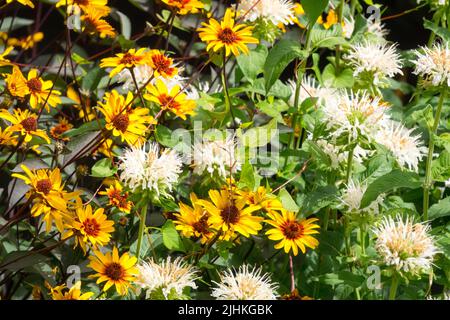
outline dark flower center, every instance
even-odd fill
[[[159,100],[163,108],[172,109],[176,109],[177,111],[180,107],[180,104],[176,101],[175,101],[174,97],[167,95],[164,94],[159,97]]]
[[[221,209],[221,214],[220,214],[223,220],[226,224],[235,224],[239,221],[240,217],[240,213],[238,208],[233,204],[231,204],[222,210]]]
[[[170,68],[171,64],[170,60],[165,57],[165,56],[161,54],[157,54],[152,56],[152,60],[154,65],[155,70],[161,73],[171,74],[173,72],[173,68]]]
[[[208,216],[204,215],[199,220],[194,223],[193,224],[192,226],[195,231],[201,234],[206,234],[209,232],[208,227],[208,222],[207,224],[208,218]]]
[[[224,28],[226,29],[221,30],[218,35],[219,40],[226,44],[232,44],[239,40],[239,38],[236,33],[229,28]]]
[[[138,63],[142,58],[143,57],[136,56],[127,52],[128,53],[125,53],[120,62],[121,64],[125,64],[125,65]]]
[[[98,235],[100,231],[100,226],[98,222],[94,219],[89,219],[88,217],[83,223],[84,231],[85,231],[87,235],[95,237],[98,236]]]
[[[118,115],[114,118],[113,123],[114,127],[121,131],[121,132],[125,132],[127,129],[129,125],[129,119],[128,115],[124,114],[119,114],[121,115]]]
[[[33,78],[27,81],[27,85],[29,89],[32,93],[40,92],[42,89],[42,85],[41,81],[37,78]]]
[[[106,276],[115,281],[117,281],[123,278],[125,274],[125,271],[123,267],[118,263],[113,262],[113,263],[108,264],[105,268],[104,272]]]
[[[304,229],[302,225],[296,221],[291,221],[287,222],[283,225],[282,230],[283,233],[287,239],[297,239],[303,235],[303,233]]]
[[[46,195],[51,191],[52,187],[52,183],[50,179],[41,179],[43,180],[39,180],[36,185],[36,189],[40,192]]]
[[[26,131],[28,132],[32,131],[36,131],[37,129],[37,119],[34,117],[30,117],[21,121],[21,124]]]

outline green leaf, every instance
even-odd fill
[[[255,49],[250,51],[248,55],[244,55],[244,54],[237,56],[237,62],[242,72],[247,79],[251,82],[256,79],[258,75],[264,71],[264,66],[266,59],[268,55],[268,51],[267,47],[262,45],[258,45]]]
[[[430,131],[433,126],[434,122],[434,120],[433,109],[431,105],[429,103],[426,107],[419,110],[415,111],[411,114],[411,118],[415,121],[420,124],[424,124]]]
[[[353,71],[349,68],[342,70],[337,75],[335,68],[332,64],[328,64],[323,71],[322,78],[323,82],[326,87],[343,88],[351,88],[354,84]]]
[[[447,42],[450,42],[450,31],[446,28],[441,27],[437,26],[431,21],[424,19],[424,27],[432,31],[438,36]]]
[[[101,130],[104,126],[106,122],[105,123],[105,119],[101,119],[99,120],[95,120],[82,124],[80,127],[66,131],[63,135],[65,137],[73,137],[81,135],[88,132],[97,131]]]
[[[448,197],[441,200],[437,203],[433,205],[429,208],[428,215],[430,220],[431,220],[444,217],[450,215],[450,197]]]
[[[185,250],[184,245],[176,229],[172,220],[167,220],[165,224],[162,227],[163,244],[170,250],[176,251],[180,251],[184,252]]]
[[[126,15],[121,12],[117,10],[115,12],[118,16],[120,21],[121,29],[121,34],[123,35],[125,39],[129,40],[131,36],[132,28],[130,20]]]
[[[317,212],[321,209],[327,206],[336,200],[338,191],[335,186],[321,186],[316,190],[312,192],[307,194],[303,203],[303,212],[307,215],[309,215]]]
[[[84,91],[87,91],[92,92],[96,90],[102,78],[102,77],[106,76],[106,74],[105,70],[98,67],[96,67],[88,71],[87,74],[83,77],[81,87]]]
[[[300,45],[298,42],[290,40],[281,40],[271,49],[269,53],[266,61],[264,67],[265,88],[266,92],[270,92],[269,91],[284,70],[295,58],[304,59],[308,56],[306,51],[302,50]]]
[[[289,193],[285,188],[284,188],[280,190],[278,195],[283,206],[286,209],[293,212],[298,212],[299,210],[299,208],[297,204]]]
[[[318,28],[314,28],[311,32],[311,44],[313,48],[325,48],[334,49],[338,45],[342,46],[347,45],[347,41],[345,39],[342,35],[342,28],[336,28],[325,30]]]
[[[354,288],[357,288],[362,286],[366,279],[362,275],[357,275],[349,271],[340,271],[336,273],[330,273],[322,275],[316,278],[320,282],[329,285],[333,286],[337,285],[342,284],[348,285]]]
[[[24,268],[32,266],[49,259],[49,257],[40,254],[27,251],[14,251],[5,256],[5,257],[1,262],[0,266],[0,270],[18,271]]]
[[[157,141],[162,145],[168,147],[173,147],[175,146],[177,142],[176,141],[172,141],[172,131],[168,128],[162,125],[157,125],[155,134],[156,138]]]
[[[284,124],[284,122],[283,117],[281,113],[289,109],[289,107],[284,101],[280,100],[275,100],[270,103],[269,101],[262,101],[256,104],[256,107],[261,111],[271,117],[275,119],[279,122]]]
[[[327,0],[302,0],[301,4],[311,25],[315,23],[327,6],[329,1]]]
[[[117,168],[113,167],[111,159],[107,158],[105,158],[96,162],[92,168],[92,172],[90,176],[100,178],[109,177],[113,175],[117,172]]]
[[[397,169],[387,174],[380,177],[370,184],[365,192],[361,201],[361,208],[364,208],[371,204],[380,194],[385,193],[397,188],[404,188],[415,189],[421,187],[422,183],[421,179],[419,175],[413,172],[402,171]]]
[[[243,146],[252,148],[261,147],[266,145],[271,142],[272,138],[277,132],[277,119],[273,119],[266,124],[266,125],[254,128],[251,128],[243,134],[239,131],[241,141]]]
[[[239,187],[246,187],[251,190],[254,190],[255,184],[255,180],[256,182],[253,166],[247,161],[242,167],[240,176]]]
[[[432,169],[431,167],[432,176],[433,180],[441,182],[444,182],[450,179],[450,152],[446,151],[441,152],[438,158],[432,161]]]
[[[4,17],[0,29],[1,32],[7,32],[10,30],[12,31],[19,28],[32,25],[34,22],[34,20],[17,17]]]

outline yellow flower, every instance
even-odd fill
[[[74,90],[72,86],[68,86],[67,91],[66,93],[68,98],[78,103],[74,105],[75,108],[79,110],[79,118],[86,122],[96,119],[96,116],[90,104],[90,102],[89,97],[86,97],[84,102],[84,109],[81,105],[81,98],[79,94]]]
[[[85,24],[82,30],[83,32],[87,32],[88,34],[92,34],[99,33],[100,38],[111,37],[115,37],[116,33],[114,29],[106,20],[102,19],[102,14],[98,11],[93,11],[89,11],[85,13],[85,14],[81,16],[81,20]]]
[[[108,15],[111,9],[107,6],[108,0],[61,0],[56,3],[56,7],[67,6],[67,11],[71,13],[72,12],[76,14],[80,12],[80,9],[87,13],[88,12],[95,12],[101,14],[102,17]]]
[[[13,146],[17,145],[17,136],[13,135],[14,132],[9,129],[11,128],[6,128],[4,129],[0,128],[0,145],[5,146],[9,146],[13,145]]]
[[[65,284],[58,286],[52,288],[52,287],[48,285],[49,289],[50,289],[52,298],[54,300],[88,300],[95,294],[92,292],[86,292],[82,294],[81,291],[81,281],[79,281],[68,290],[66,290],[67,288]]]
[[[73,126],[73,125],[69,123],[67,119],[60,117],[59,120],[58,124],[54,126],[50,129],[50,134],[53,138],[57,140],[67,141],[70,139],[62,136],[62,134],[74,127]]]
[[[338,16],[334,10],[332,9],[330,9],[328,13],[326,18],[326,22],[324,23],[323,24],[324,28],[327,29],[331,28],[333,25],[338,23]]]
[[[294,12],[297,17],[294,18],[293,21],[296,24],[301,28],[306,28],[306,26],[302,24],[298,18],[298,16],[301,16],[305,15],[305,12],[301,4],[297,3],[295,3]],[[316,22],[318,24],[323,24],[323,21],[322,16],[319,16]]]
[[[22,49],[27,50],[32,48],[36,45],[35,44],[42,41],[45,35],[41,32],[37,32],[20,39],[14,38],[9,38],[7,42],[9,46],[21,47]]]
[[[50,143],[50,140],[45,131],[38,128],[37,115],[27,110],[14,109],[12,115],[6,110],[4,109],[0,111],[0,117],[12,123],[8,129],[12,132],[18,132],[23,136],[26,143],[31,141],[34,136],[39,137],[43,139],[48,143]]]
[[[257,234],[262,228],[261,222],[263,221],[263,217],[253,216],[251,213],[261,208],[258,206],[246,206],[246,201],[241,197],[237,197],[233,194],[230,193],[228,189],[223,189],[219,191],[215,190],[210,190],[209,195],[211,202],[207,200],[198,200],[197,203],[202,206],[210,215],[210,222],[213,228],[222,232],[224,232],[223,239],[228,240],[234,236],[236,232],[246,237]]]
[[[269,213],[275,211],[281,211],[285,210],[280,200],[277,199],[275,195],[268,193],[264,186],[259,186],[256,192],[250,191],[251,192],[246,192],[239,190],[237,192],[246,199],[248,205],[258,205],[264,210]]]
[[[175,213],[174,216],[175,217],[174,224],[176,225],[176,229],[180,231],[184,237],[195,237],[201,239],[201,243],[205,243],[212,238],[214,234],[211,229],[212,227],[210,221],[210,214],[201,206],[197,203],[198,199],[194,193],[190,193],[190,197],[193,208],[183,203],[179,202],[180,213]]]
[[[5,58],[13,49],[13,48],[14,47],[10,46],[6,48],[5,49],[0,55],[0,67],[5,66],[11,65],[11,61]]]
[[[198,29],[201,40],[207,43],[207,52],[211,49],[215,52],[225,47],[225,55],[228,56],[232,53],[236,56],[240,54],[240,51],[248,55],[249,50],[246,44],[255,44],[259,42],[256,38],[252,37],[252,33],[253,27],[242,24],[235,24],[232,11],[229,7],[226,11],[224,18],[220,23],[213,18],[209,18],[209,24],[202,22],[203,28]]]
[[[35,7],[32,1],[30,0],[6,0],[6,3],[10,3],[14,1],[21,3],[23,5],[28,6],[32,8],[34,8]]]
[[[93,213],[92,206],[88,205],[83,207],[81,206],[76,209],[76,216],[69,226],[72,229],[66,233],[63,238],[67,238],[75,234],[75,248],[78,244],[86,255],[86,244],[88,243],[92,244],[93,248],[96,249],[98,245],[103,246],[109,243],[111,234],[114,230],[114,221],[108,220],[103,208],[99,208]]]
[[[116,207],[125,213],[130,213],[131,208],[133,204],[132,202],[127,200],[128,198],[128,192],[124,192],[123,189],[122,185],[116,180],[115,180],[113,185],[112,185],[105,191],[103,191],[99,192],[99,195],[106,195],[109,199],[109,205]]]
[[[107,281],[102,291],[106,291],[113,285],[115,285],[116,291],[121,295],[127,294],[130,282],[134,281],[139,270],[133,266],[137,263],[137,258],[126,253],[119,257],[118,249],[114,246],[112,253],[110,252],[106,253],[105,255],[98,251],[94,251],[95,256],[89,256],[90,262],[88,266],[97,272],[97,274],[89,276],[90,278],[94,278],[98,277],[97,284]]]
[[[102,59],[100,65],[103,68],[111,67],[114,69],[110,73],[110,77],[112,77],[121,71],[125,68],[131,68],[140,65],[147,64],[149,61],[149,55],[146,48],[142,48],[138,50],[134,49],[127,50],[129,52],[116,54],[116,56]]]
[[[45,106],[48,113],[50,110],[49,106],[54,107],[61,102],[59,95],[62,94],[58,91],[52,90],[53,84],[51,80],[45,81],[41,79],[38,75],[38,69],[31,69],[28,74],[27,81],[27,85],[29,90],[30,96],[30,104],[32,108],[38,108],[39,105],[46,102]]]
[[[320,228],[320,226],[313,223],[319,219],[315,218],[297,220],[296,216],[292,212],[284,211],[281,214],[276,212],[269,213],[268,215],[270,219],[265,221],[269,224],[274,227],[266,232],[266,234],[270,240],[281,241],[275,245],[275,249],[279,249],[284,248],[285,253],[288,253],[292,249],[294,255],[297,256],[299,247],[304,254],[306,251],[306,247],[313,249],[317,247],[318,241],[311,235],[320,233],[316,229]]]
[[[165,83],[161,80],[157,80],[156,85],[150,84],[147,87],[148,94],[144,94],[144,98],[159,105],[161,109],[170,111],[184,120],[186,119],[186,115],[190,115],[194,114],[194,110],[196,106],[194,101],[187,98],[186,94],[181,93],[181,89],[179,85],[175,85],[169,92],[167,87]]]
[[[23,98],[27,95],[29,94],[29,89],[27,85],[27,81],[20,70],[17,66],[14,66],[11,74],[8,74],[5,79],[9,93],[13,96]]]
[[[154,123],[154,120],[152,116],[148,116],[149,110],[145,108],[131,108],[131,103],[133,100],[133,94],[129,91],[126,98],[118,94],[118,92],[112,89],[112,93],[105,93],[105,103],[99,103],[98,110],[103,113],[106,119],[106,129],[112,131],[113,136],[120,136],[122,141],[126,141],[128,144],[133,145],[139,144],[145,141],[145,132],[146,134],[148,124]]]
[[[149,53],[149,64],[152,68],[154,72],[154,77],[158,77],[161,76],[165,78],[171,78],[178,74],[178,68],[175,67],[173,63],[173,59],[169,58],[170,57],[165,56],[163,52],[159,50],[151,50]]]
[[[174,8],[176,8],[178,14],[183,15],[185,15],[189,13],[196,13],[200,11],[198,10],[204,8],[204,4],[200,1],[196,0],[161,0],[165,3],[170,6]]]
[[[114,141],[111,139],[106,139],[105,141],[101,143],[97,150],[94,151],[94,155],[98,154],[97,153],[97,152],[101,153],[107,157],[110,158],[114,157],[115,155],[113,151]]]

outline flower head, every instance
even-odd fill
[[[106,191],[103,191],[99,192],[99,195],[105,195],[108,197],[109,201],[109,205],[116,207],[120,210],[125,213],[130,213],[131,208],[134,204],[132,202],[128,200],[128,192],[123,191],[123,188],[119,181],[116,180]]]
[[[346,208],[348,212],[355,212],[360,213],[365,212],[375,214],[379,214],[379,205],[384,199],[383,195],[379,195],[378,198],[369,205],[361,209],[361,202],[364,195],[367,189],[367,184],[354,180],[350,180],[345,189],[341,198],[341,200]]]
[[[424,85],[429,85],[436,86],[443,85],[450,86],[450,50],[447,43],[443,44],[439,43],[435,43],[432,48],[422,47],[420,51],[418,50],[415,51],[417,58],[412,61],[415,65],[414,74],[419,75],[423,77]]]
[[[295,6],[292,0],[244,0],[239,2],[239,13],[242,17],[244,21],[250,21],[252,22],[258,19],[264,19],[271,22],[275,25],[282,24],[292,24],[295,17],[294,14],[294,8]]]
[[[113,68],[110,73],[110,77],[114,76],[124,69],[129,68],[135,67],[139,65],[147,64],[149,56],[146,48],[141,48],[137,50],[133,48],[129,50],[125,53],[119,53],[114,57],[105,58],[101,60],[100,67],[104,68],[111,67]]]
[[[52,299],[55,300],[89,300],[94,294],[93,292],[89,292],[81,293],[81,281],[77,281],[71,288],[67,290],[67,288],[65,284],[59,286],[53,287],[49,286],[50,291]]]
[[[24,140],[26,143],[31,141],[33,137],[39,137],[43,139],[48,143],[50,143],[50,140],[47,134],[44,130],[38,129],[38,121],[37,115],[33,113],[28,110],[14,109],[12,114],[4,109],[0,111],[0,117],[10,122],[9,132],[16,132],[23,136]]]
[[[84,24],[82,31],[90,34],[94,34],[99,33],[100,38],[113,37],[116,35],[114,28],[104,19],[102,14],[100,11],[90,10],[81,16],[81,20]]]
[[[199,12],[200,9],[204,8],[204,3],[198,0],[160,0],[163,2],[176,10],[177,14],[184,15],[185,15],[189,13],[195,13]]]

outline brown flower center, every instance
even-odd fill
[[[88,217],[83,223],[84,231],[85,231],[87,235],[95,237],[98,236],[98,235],[100,231],[100,226],[98,222],[94,219],[89,219]]]
[[[154,65],[154,69],[160,73],[163,73],[171,75],[173,73],[174,69],[175,68],[171,68],[171,61],[163,55],[161,54],[157,54],[152,56],[152,61]]]
[[[288,221],[283,225],[282,230],[283,233],[287,239],[297,239],[303,235],[304,229],[302,225],[296,221]]]
[[[171,96],[163,94],[159,98],[160,103],[162,108],[179,110],[178,109],[180,108],[180,104],[176,101],[175,102],[175,98]]]
[[[89,5],[89,0],[74,0],[74,2],[73,0],[74,4],[81,5],[85,5],[85,6]]]
[[[104,272],[106,276],[115,281],[117,281],[123,278],[125,274],[125,271],[123,267],[118,263],[113,262],[105,266],[105,268]]]
[[[206,234],[209,232],[208,227],[208,222],[207,224],[208,218],[208,216],[207,215],[203,215],[199,220],[194,223],[193,224],[192,226],[194,230],[195,231],[201,234]]]
[[[27,85],[29,89],[32,93],[40,92],[42,89],[42,84],[39,78],[33,78],[27,81]]]
[[[114,118],[113,123],[114,127],[121,131],[121,132],[125,132],[127,129],[129,125],[129,119],[128,115],[124,114],[119,114],[121,115],[118,115]]]
[[[238,35],[231,29],[229,28],[225,28],[218,33],[218,39],[222,41],[223,43],[228,44],[232,44],[238,41],[239,39]]]
[[[220,214],[223,220],[226,224],[235,224],[239,221],[240,217],[240,213],[238,208],[233,204],[235,203],[231,203],[231,204],[222,210],[221,209],[221,214]]]
[[[37,181],[36,187],[37,191],[42,193],[46,195],[51,191],[52,187],[52,183],[50,179],[44,179]]]
[[[137,63],[143,58],[139,56],[136,56],[127,52],[127,53],[124,54],[120,61],[120,64],[124,64],[127,65],[131,64],[132,65]]]
[[[21,121],[21,124],[26,131],[28,132],[32,131],[36,131],[37,129],[37,119],[34,117],[30,117]]]

